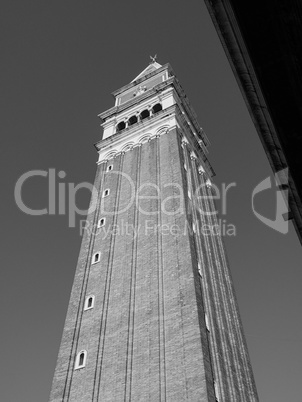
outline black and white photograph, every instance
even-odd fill
[[[1,44],[2,208],[1,343],[0,402],[284,402],[301,400],[302,346],[302,45],[302,0],[248,1],[231,0],[151,1],[3,1],[1,9]]]

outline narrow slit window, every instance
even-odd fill
[[[205,322],[206,328],[210,333],[210,326],[209,319],[207,314],[205,314]]]
[[[103,198],[109,196],[110,192],[110,189],[105,189],[103,192]]]
[[[107,168],[107,172],[111,171],[113,169],[113,165],[109,165]]]
[[[92,309],[94,306],[94,298],[96,298],[92,295],[91,295],[86,298],[84,306],[84,310]]]
[[[220,401],[219,396],[219,391],[218,386],[215,380],[214,382],[214,386],[215,396],[216,402],[219,402]]]
[[[75,365],[75,369],[79,369],[85,367],[86,363],[87,355],[87,351],[83,350],[84,351],[79,352],[76,357]]]
[[[98,263],[100,260],[101,253],[99,252],[98,252],[94,254],[92,260],[92,264]]]
[[[101,218],[100,220],[99,218],[98,224],[98,228],[105,226],[106,218]]]

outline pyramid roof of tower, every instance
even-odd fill
[[[155,61],[154,61],[150,63],[139,75],[134,78],[131,82],[133,82],[143,77],[144,76],[149,74],[161,67],[163,66]]]

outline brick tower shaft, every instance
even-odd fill
[[[214,173],[207,158],[208,139],[198,124],[196,117],[169,64],[162,66],[153,59],[149,66],[129,84],[114,93],[115,106],[100,115],[104,131],[103,138],[96,145],[99,156],[93,194],[81,247],[50,398],[50,402],[149,401],[257,402],[258,398],[229,269],[221,236],[213,199],[212,178]]]

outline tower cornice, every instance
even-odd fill
[[[118,89],[111,93],[115,97],[124,92],[128,90],[132,87],[134,87],[139,84],[148,79],[166,70],[168,71],[169,75],[170,76],[174,76],[174,73],[170,64],[166,62],[166,64],[159,68],[141,77]]]
[[[136,104],[138,104],[142,102],[142,101],[151,97],[163,90],[164,90],[164,88],[169,86],[172,85],[175,77],[172,77],[167,80],[157,85],[140,95],[139,98],[134,98],[122,104],[117,106],[113,106],[113,107],[99,114],[98,117],[101,118],[102,122],[106,121],[109,118],[130,108]]]
[[[150,139],[167,132],[175,127],[182,137],[184,132],[190,148],[192,152],[200,155],[199,163],[203,165],[209,177],[215,176],[215,173],[206,155],[208,152],[204,144],[197,135],[180,102],[176,102],[176,103],[152,116],[106,138],[101,140],[94,144],[99,153],[99,158],[98,163],[101,163],[116,156],[118,154],[125,149],[130,150],[135,146],[140,144],[141,140],[148,137]],[[162,129],[164,128],[168,129],[166,131]]]
[[[133,107],[134,105],[142,103],[145,100],[152,97],[157,94],[159,95],[163,95],[166,88],[170,87],[174,89],[177,98],[177,102],[182,108],[183,114],[185,114],[189,125],[192,125],[194,131],[196,136],[198,137],[198,141],[202,141],[202,144],[199,144],[205,149],[202,149],[206,152],[206,147],[211,144],[206,135],[200,126],[198,122],[196,114],[189,102],[189,101],[176,76],[172,76],[163,82],[155,86],[142,94],[138,97],[130,100],[120,105],[111,108],[105,111],[98,115],[102,120],[103,124],[107,120]],[[151,73],[154,75],[163,69],[166,65],[159,69],[155,71],[157,72]]]

